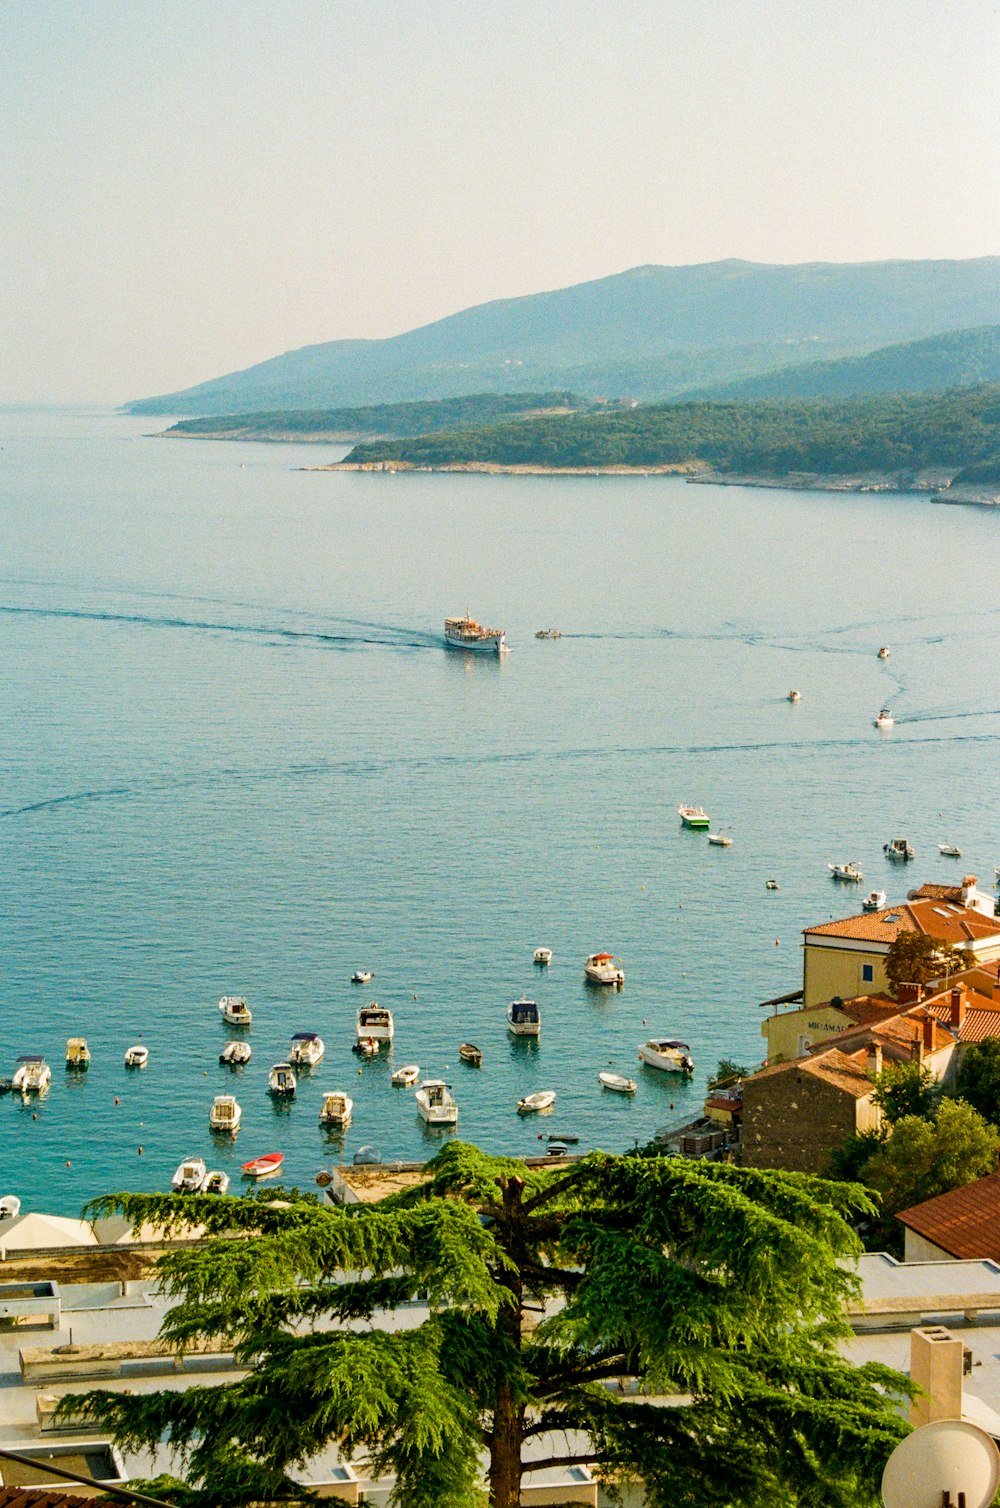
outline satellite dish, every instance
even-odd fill
[[[965,1508],[986,1508],[993,1500],[1000,1482],[1000,1451],[991,1436],[977,1426],[958,1420],[939,1420],[917,1428],[897,1446],[888,1460],[882,1477],[881,1492],[885,1508],[940,1508],[948,1500],[957,1507],[960,1493],[964,1494]]]

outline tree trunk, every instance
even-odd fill
[[[493,1426],[489,1436],[490,1452],[489,1484],[491,1508],[520,1508],[521,1459],[524,1425],[524,1403],[507,1381],[499,1386],[493,1410]],[[521,1350],[522,1294],[520,1268],[525,1256],[521,1227],[525,1219],[521,1211],[523,1184],[519,1178],[501,1180],[503,1213],[498,1222],[498,1238],[516,1266],[498,1272],[496,1280],[512,1292],[516,1303],[502,1310],[497,1323],[498,1338],[516,1353]]]

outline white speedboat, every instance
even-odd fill
[[[15,1195],[7,1195],[0,1198],[0,1221],[16,1218],[21,1209],[21,1201],[19,1197]]]
[[[598,1080],[604,1088],[616,1092],[626,1094],[634,1094],[637,1089],[636,1081],[612,1072],[605,1071],[598,1074]]]
[[[233,1095],[220,1095],[215,1097],[210,1112],[209,1119],[210,1129],[215,1132],[227,1133],[235,1135],[239,1128],[241,1117],[241,1108]]]
[[[694,1064],[688,1044],[676,1039],[651,1039],[639,1046],[638,1053],[639,1059],[648,1065],[666,1072],[682,1073],[688,1075],[694,1072]]]
[[[433,1125],[452,1125],[457,1123],[458,1115],[458,1108],[447,1084],[442,1081],[427,1080],[416,1092],[415,1096],[419,1112],[426,1123]]]
[[[554,629],[541,629],[535,632],[535,638],[542,640],[559,640],[562,636],[561,631]]]
[[[197,1157],[183,1161],[177,1168],[171,1180],[171,1187],[176,1192],[185,1192],[192,1193],[199,1192],[203,1186],[207,1175],[206,1163],[200,1158]]]
[[[320,1123],[346,1129],[351,1120],[353,1111],[353,1099],[343,1092],[325,1092],[319,1116]]]
[[[207,1173],[201,1192],[223,1196],[228,1192],[230,1185],[230,1176],[220,1169]]]
[[[588,957],[584,964],[584,974],[588,982],[604,986],[623,987],[625,977],[619,961],[613,954],[606,952],[598,952]]]
[[[43,1093],[48,1090],[51,1082],[51,1070],[43,1058],[36,1055],[23,1055],[18,1058],[18,1067],[12,1076],[11,1085],[12,1090],[23,1095],[31,1093]]]
[[[218,1003],[218,1008],[225,1022],[232,1025],[243,1026],[249,1026],[252,1021],[252,1014],[244,997],[238,996],[222,996]]]
[[[312,1068],[322,1060],[325,1052],[325,1044],[318,1034],[311,1032],[300,1032],[293,1035],[289,1053],[289,1062],[294,1066],[300,1068]]]
[[[553,949],[546,947],[539,947],[534,950],[533,959],[536,964],[543,966],[547,966],[551,964],[553,956]]]
[[[956,846],[948,844],[938,844],[938,850],[942,855],[957,858],[961,858],[961,850]]]
[[[828,869],[833,877],[838,880],[852,882],[861,882],[864,878],[863,873],[857,864],[852,861],[841,864],[828,863]]]
[[[354,972],[351,977],[351,982],[355,984],[369,984],[374,977],[374,971],[363,969],[359,969]]]
[[[787,700],[791,703],[798,703],[801,699],[801,692],[793,688],[787,695]]]
[[[483,653],[503,654],[508,649],[505,631],[499,628],[484,627],[468,615],[461,617],[447,617],[444,624],[445,643],[448,647]]]
[[[726,847],[732,846],[733,842],[732,836],[724,832],[712,833],[708,833],[708,842],[710,845]]]
[[[677,808],[683,827],[698,830],[707,830],[710,825],[710,817],[702,806],[682,805]]]
[[[529,1094],[517,1102],[517,1113],[524,1114],[542,1112],[550,1109],[554,1104],[557,1094],[553,1091],[540,1091]]]
[[[392,1085],[409,1087],[415,1084],[419,1078],[420,1070],[419,1065],[411,1064],[401,1066],[391,1074]]]
[[[882,708],[874,720],[874,725],[877,729],[884,730],[891,729],[894,725],[894,719],[891,710],[886,708]]]
[[[506,1014],[508,1031],[517,1036],[531,1036],[538,1037],[540,1033],[540,1012],[537,1003],[524,997],[511,1003],[507,1008]]]
[[[227,1043],[219,1057],[219,1063],[233,1067],[241,1066],[249,1062],[252,1054],[251,1044],[241,1041],[235,1040]]]
[[[356,1037],[359,1043],[363,1040],[374,1040],[380,1047],[382,1043],[391,1045],[394,1037],[394,1027],[392,1014],[390,1010],[379,1005],[374,1001],[358,1011],[356,1021]]]
[[[86,1040],[80,1036],[68,1039],[66,1047],[66,1066],[68,1070],[85,1071],[90,1067],[91,1055]]]
[[[877,657],[882,660],[886,660],[890,657],[891,651],[888,645],[881,645],[877,653]]]
[[[915,859],[915,851],[906,838],[897,837],[883,845],[883,852],[889,860],[897,862],[905,862]]]
[[[768,879],[765,883],[765,889],[772,891],[776,891],[780,890],[780,885],[778,881],[774,879]]]
[[[887,893],[883,890],[872,889],[862,902],[862,910],[866,912],[875,912],[884,908],[887,904]]]
[[[148,1048],[142,1044],[135,1044],[127,1049],[124,1055],[125,1067],[141,1069],[148,1065],[149,1053]]]
[[[297,1085],[296,1076],[290,1064],[286,1063],[279,1063],[272,1066],[269,1072],[268,1081],[268,1088],[271,1095],[280,1098],[290,1098],[295,1096]]]

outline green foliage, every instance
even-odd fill
[[[974,1043],[966,1047],[956,1081],[956,1093],[985,1118],[995,1124],[1000,1124],[1000,1039],[989,1038],[980,1043]]]
[[[891,993],[898,996],[900,985],[907,983],[925,984],[938,981],[970,967],[970,955],[963,950],[939,943],[925,934],[910,930],[900,931],[885,956],[885,970]]]
[[[176,1303],[167,1313],[162,1334],[181,1345],[197,1336],[225,1336],[246,1376],[225,1384],[141,1395],[95,1391],[62,1404],[68,1411],[85,1407],[128,1449],[151,1447],[170,1434],[201,1503],[243,1504],[296,1492],[288,1473],[334,1440],[347,1455],[364,1450],[376,1473],[396,1475],[395,1502],[408,1508],[471,1508],[481,1502],[480,1456],[487,1453],[494,1508],[512,1508],[518,1499],[522,1440],[554,1435],[554,1451],[642,1481],[651,1508],[765,1508],[778,1500],[792,1508],[875,1505],[882,1466],[904,1429],[896,1409],[906,1380],[880,1367],[852,1368],[835,1351],[845,1300],[858,1290],[848,1259],[860,1249],[850,1224],[874,1212],[863,1190],[810,1177],[657,1157],[591,1155],[569,1168],[533,1168],[453,1142],[434,1159],[425,1183],[372,1205],[327,1210],[310,1197],[186,1198],[126,1194],[98,1202],[97,1213],[119,1208],[132,1220],[204,1222],[211,1240],[167,1254],[159,1270]],[[411,1301],[426,1305],[422,1320],[400,1325],[394,1311]],[[690,1398],[690,1404],[648,1403],[652,1396]]]
[[[939,1106],[936,1119],[930,1122],[918,1116],[905,1116],[896,1123],[888,1140],[867,1161],[862,1174],[864,1183],[881,1196],[883,1212],[888,1216],[970,1182],[994,1170],[1000,1133],[965,1101],[944,1099]]]
[[[935,1118],[942,1091],[930,1070],[919,1063],[889,1063],[876,1079],[872,1097],[873,1102],[881,1109],[884,1118],[891,1126],[908,1115],[930,1121]]]
[[[889,1135],[888,1125],[865,1131],[847,1137],[833,1152],[830,1159],[831,1173],[835,1179],[850,1182],[863,1182],[865,1169],[873,1154],[884,1145]]]
[[[727,1087],[739,1082],[748,1076],[754,1070],[728,1057],[724,1057],[719,1060],[716,1071],[710,1080],[708,1085],[710,1089]]]
[[[400,460],[418,465],[476,462],[546,466],[632,466],[706,464],[728,473],[782,475],[792,472],[910,471],[928,466],[961,467],[1000,452],[1000,386],[986,386],[938,395],[898,395],[839,402],[688,402],[631,408],[598,415],[537,419],[398,441],[354,446],[349,461]]]

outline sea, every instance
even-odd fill
[[[763,1002],[800,986],[802,928],[857,911],[862,891],[977,876],[990,889],[1000,857],[1000,510],[937,505],[922,495],[842,494],[686,484],[681,478],[327,473],[309,469],[343,455],[337,447],[162,440],[167,421],[101,411],[4,410],[0,423],[0,1076],[23,1054],[44,1054],[54,1078],[43,1098],[0,1097],[0,1192],[20,1195],[24,1209],[71,1215],[101,1192],[166,1189],[179,1160],[197,1153],[238,1181],[241,1163],[270,1150],[285,1153],[284,1184],[304,1188],[365,1145],[388,1159],[427,1159],[452,1133],[499,1154],[538,1155],[560,1133],[587,1149],[625,1150],[697,1113],[718,1060],[761,1061]],[[451,1085],[460,1110],[457,1133],[425,1128],[410,1090],[391,1086],[391,1068],[410,1062]],[[288,1104],[270,1100],[266,1075],[303,1029],[323,1036],[327,1054]],[[512,652],[500,661],[444,648],[442,619],[465,612],[506,629]],[[216,1007],[221,994],[245,994],[253,1012],[251,1063],[234,1073],[217,1060],[230,1036]],[[357,1008],[374,998],[393,1010],[394,1051],[363,1063],[352,1053]],[[638,1064],[637,1045],[654,1034],[686,1040],[697,1065],[690,1082]],[[587,986],[582,961],[597,949],[622,958],[622,992]],[[509,1037],[504,1010],[522,994],[540,1002],[539,1041]],[[701,803],[734,843],[718,848],[679,824],[678,804]],[[233,1091],[244,1113],[236,1142],[209,1133],[212,1097]],[[317,1124],[324,1090],[353,1095],[354,1122],[338,1136]],[[904,873],[885,862],[881,844],[902,834],[918,852]],[[519,1117],[517,1100],[544,1088],[558,1095],[550,1114]],[[88,1039],[90,1072],[65,1071],[66,1038]],[[828,862],[859,862],[865,886],[838,885]],[[637,1080],[630,1098],[600,1088],[604,1068]],[[126,1071],[122,1054],[136,1041],[149,1047],[148,1068]],[[481,1070],[458,1060],[463,1039],[483,1048]],[[872,727],[882,705],[896,716],[891,733]],[[550,968],[533,965],[535,947],[553,948]],[[371,986],[351,985],[357,968],[374,970]]]

